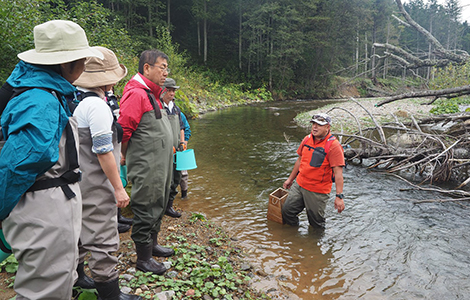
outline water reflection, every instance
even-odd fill
[[[211,113],[191,122],[193,134],[188,147],[195,149],[198,169],[190,171],[190,192],[188,200],[177,202],[183,209],[203,213],[232,233],[250,253],[249,259],[271,277],[257,280],[254,285],[265,289],[280,288],[273,283],[279,282],[283,289],[292,293],[291,299],[464,299],[470,292],[468,277],[470,272],[469,235],[467,229],[470,224],[469,211],[467,207],[451,203],[432,203],[415,205],[407,201],[386,201],[392,199],[437,199],[440,195],[410,190],[402,193],[398,190],[407,185],[391,176],[370,172],[362,168],[350,166],[344,173],[345,179],[346,210],[340,215],[334,209],[333,200],[328,204],[326,229],[320,232],[309,227],[305,212],[300,215],[301,226],[297,228],[279,225],[266,219],[268,195],[282,184],[289,174],[297,157],[295,152],[306,131],[291,121],[298,112],[318,107],[323,103],[311,101],[274,104],[279,110],[266,109],[266,105],[239,107]]]

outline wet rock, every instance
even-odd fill
[[[171,268],[172,267],[172,263],[168,261],[164,261],[163,264],[167,270]]]
[[[170,278],[176,278],[178,276],[178,272],[174,271],[171,271],[167,273],[166,276]]]
[[[247,263],[242,263],[242,266],[241,264],[240,269],[243,271],[247,271],[251,269],[252,268],[251,265],[250,265]]]
[[[163,300],[172,300],[175,295],[175,292],[173,291],[165,291],[155,294],[154,299]]]
[[[280,275],[278,278],[279,281],[286,281],[289,279],[284,275]]]
[[[211,269],[219,270],[222,268],[217,264],[213,264],[212,266],[211,264]]]
[[[125,294],[130,294],[132,293],[132,289],[129,287],[126,286],[121,288],[121,292]]]
[[[203,296],[203,299],[206,300],[213,300],[213,298],[206,294]]]
[[[137,260],[137,256],[133,255],[134,256],[130,256],[130,258],[129,258],[132,263],[135,264]]]
[[[123,278],[121,279],[127,280],[125,281],[129,282],[136,277],[130,274],[124,274],[120,276]]]
[[[257,275],[260,276],[265,277],[269,275],[261,269],[257,269],[256,272]]]
[[[141,288],[137,288],[135,291],[135,294],[138,295],[142,294],[142,292],[143,292]]]

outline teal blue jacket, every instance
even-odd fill
[[[189,141],[190,136],[191,138],[191,133],[190,126],[185,115],[181,112],[180,115],[181,115],[181,119],[184,125],[184,135],[185,141]]]
[[[70,114],[65,98],[68,95],[73,95],[76,90],[74,86],[53,70],[45,66],[34,65],[20,61],[6,81],[15,88],[26,87],[39,87],[54,90],[59,93],[62,103],[51,93],[41,89],[30,89],[11,99],[3,112],[0,122],[5,139],[5,143],[0,155],[0,220],[5,219],[18,202],[23,194],[33,185],[37,176],[41,175],[51,168],[59,159],[59,142],[63,131],[68,121]]]

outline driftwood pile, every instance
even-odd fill
[[[393,114],[395,121],[385,124],[379,124],[374,117],[367,109],[354,99],[349,98],[367,112],[373,122],[374,127],[362,128],[356,116],[348,111],[340,107],[331,108],[344,110],[355,119],[358,128],[356,133],[352,134],[340,132],[334,132],[345,148],[345,157],[349,163],[366,165],[367,168],[390,173],[406,181],[417,189],[426,184],[431,185],[435,183],[450,182],[457,182],[457,190],[453,191],[443,190],[436,187],[431,188],[459,197],[459,199],[449,199],[449,201],[462,200],[470,200],[470,193],[460,190],[470,182],[469,168],[470,164],[470,113],[464,113],[449,115],[443,115],[417,120],[412,114],[408,123],[401,121]],[[420,184],[414,185],[403,177],[414,177],[413,181],[419,178]]]

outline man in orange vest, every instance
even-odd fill
[[[313,116],[310,122],[312,123],[311,133],[304,138],[297,151],[299,156],[289,177],[283,184],[284,189],[290,189],[289,194],[282,208],[283,222],[293,226],[299,226],[299,220],[298,215],[305,207],[306,209],[309,223],[312,227],[325,228],[325,209],[332,187],[334,177],[336,188],[336,195],[334,205],[340,214],[345,208],[343,193],[343,168],[345,165],[344,155],[342,147],[335,137],[331,135],[330,130],[332,120],[330,116],[324,113],[320,113]]]

